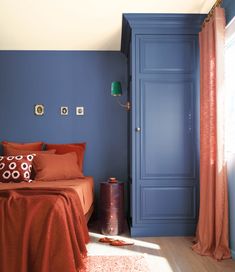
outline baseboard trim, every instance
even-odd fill
[[[154,236],[194,236],[195,234],[196,228],[196,224],[178,223],[172,223],[170,224],[161,224],[146,226],[131,226],[130,229],[131,236],[135,237],[145,236],[143,237]]]

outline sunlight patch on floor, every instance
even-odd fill
[[[158,256],[151,256],[147,254],[144,254],[146,258],[146,260],[149,266],[151,272],[161,271],[168,272],[174,272],[166,258]]]
[[[108,244],[98,242],[99,239],[105,236],[100,234],[89,232],[90,238],[90,243],[87,245],[88,255],[133,255],[138,255],[138,254],[142,255],[143,254],[133,251],[133,253],[130,249],[130,246],[120,247],[112,246]],[[109,236],[109,238],[116,239],[121,239],[127,241],[132,241],[132,240],[125,237],[125,239],[120,238],[120,236]]]
[[[105,236],[114,239],[119,239],[129,242],[134,242],[134,245],[130,246],[115,247],[108,244],[97,242],[101,238],[105,235],[95,233],[93,232],[89,232],[90,236],[90,242],[87,246],[88,254],[90,256],[120,256],[129,255],[127,256],[135,255],[133,256],[140,255],[145,257],[148,264],[151,272],[160,271],[169,272],[173,272],[171,267],[166,258],[159,256],[159,253],[161,249],[159,245],[154,243],[147,242],[140,239],[134,239],[123,236]]]

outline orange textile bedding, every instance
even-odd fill
[[[48,272],[53,271],[62,272],[66,271],[73,272],[77,272],[83,265],[83,258],[86,253],[86,243],[88,243],[89,237],[84,214],[88,208],[88,204],[83,198],[88,190],[86,186],[81,184],[89,184],[93,189],[93,182],[92,178],[70,181],[41,182],[10,184],[0,184],[0,272]]]
[[[93,203],[94,197],[94,182],[92,177],[88,176],[86,177],[71,180],[67,180],[49,181],[48,182],[44,181],[34,181],[31,183],[21,182],[23,183],[0,183],[0,190],[5,189],[31,188],[40,188],[44,187],[49,188],[69,188],[74,189],[77,193],[80,199],[80,200],[84,214],[86,214],[89,210]]]

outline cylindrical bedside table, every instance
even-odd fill
[[[101,182],[100,185],[100,216],[101,232],[106,235],[115,235],[119,234],[123,231],[124,227],[124,183],[122,182],[111,183],[109,182]]]

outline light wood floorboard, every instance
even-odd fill
[[[193,238],[191,237],[159,237],[131,238],[128,231],[121,235],[112,237],[113,238],[129,241],[136,243],[132,246],[119,247],[115,247],[97,242],[99,238],[105,236],[100,234],[98,224],[96,223],[89,226],[91,241],[88,245],[88,255],[135,255],[140,254],[145,256],[151,272],[235,272],[235,261],[231,259],[219,262],[210,257],[201,256],[192,251],[191,247]]]

